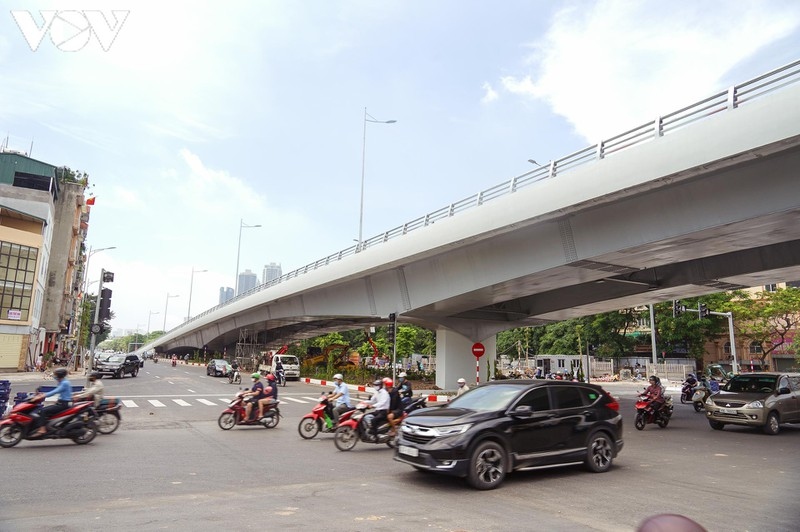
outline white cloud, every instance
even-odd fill
[[[498,93],[492,88],[491,83],[485,82],[482,87],[484,90],[484,95],[481,100],[481,103],[486,104],[495,101],[498,97]]]
[[[556,13],[550,28],[543,38],[533,46],[534,52],[527,58],[533,73],[504,77],[501,81],[504,89],[512,93],[547,101],[556,113],[565,117],[580,135],[593,142],[640,124],[719,90],[720,79],[733,67],[765,46],[786,36],[800,25],[800,5],[757,2],[631,2],[624,0],[605,0],[593,4],[584,3],[567,6]]]

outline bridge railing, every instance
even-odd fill
[[[644,124],[551,162],[546,166],[537,168],[389,230],[281,276],[241,294],[222,304],[202,312],[186,322],[191,322],[232,303],[273,286],[343,259],[366,249],[386,242],[501,197],[573,169],[620,152],[640,144],[651,141],[722,112],[730,111],[782,88],[800,82],[800,60],[799,60],[732,87]]]

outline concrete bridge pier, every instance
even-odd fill
[[[476,359],[472,353],[472,347],[475,341],[447,328],[441,327],[436,330],[436,385],[440,388],[446,390],[456,390],[458,378],[464,378],[471,388],[475,385],[477,376],[476,367]],[[496,356],[496,334],[478,341],[485,346],[485,353],[480,359],[480,383],[487,382],[493,375]]]

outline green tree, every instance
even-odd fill
[[[768,355],[787,343],[790,333],[793,334],[800,322],[800,289],[794,287],[778,288],[775,292],[760,292],[753,294],[738,290],[735,295],[726,305],[726,310],[733,313],[736,334],[759,346],[761,352],[757,354],[762,366]]]

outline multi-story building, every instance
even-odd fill
[[[64,186],[55,166],[28,157],[23,153],[5,150],[0,153],[0,368],[21,370],[34,364],[39,354],[62,349],[69,336],[76,296],[80,288],[80,273],[76,265],[82,264],[81,248],[87,219],[82,218],[84,183]]]
[[[238,293],[240,294],[248,291],[256,287],[258,283],[258,278],[256,274],[247,268],[245,271],[239,274],[238,285]]]
[[[273,263],[266,264],[263,269],[262,280],[262,284],[269,282],[282,276],[282,269],[280,264],[272,262]]]
[[[230,287],[220,287],[219,292],[219,304],[221,305],[234,297],[234,289]]]

